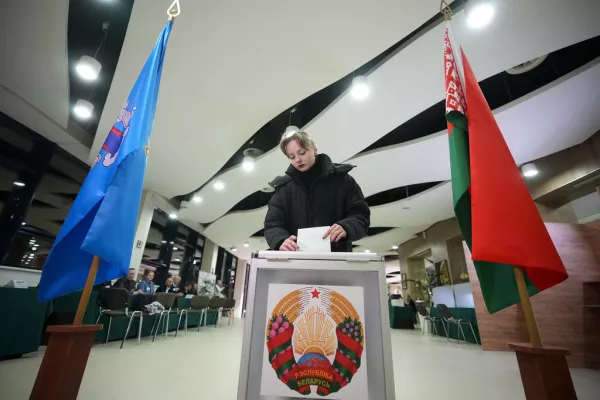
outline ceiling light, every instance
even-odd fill
[[[467,24],[470,28],[474,29],[478,29],[483,27],[489,24],[493,18],[494,14],[494,8],[489,2],[485,1],[481,1],[474,3],[471,7],[468,2],[466,11],[467,15]]]
[[[537,168],[534,163],[526,163],[528,164],[524,164],[521,168],[521,171],[524,176],[529,178],[532,177],[536,176],[539,172]]]
[[[170,213],[169,216],[170,219],[177,219],[178,217],[176,213]]]
[[[25,185],[25,183],[20,181],[15,181],[14,180],[13,185],[20,187],[24,187]]]
[[[235,246],[230,248],[231,252],[236,252],[237,250],[237,249]]]
[[[176,258],[172,261],[176,262],[180,262],[180,259],[178,258]]]
[[[197,264],[197,260],[193,260],[193,265],[196,265]]]
[[[177,247],[173,247],[173,251],[177,251],[179,249]]]
[[[365,249],[364,251],[365,253],[369,253],[372,252],[368,249]]]
[[[370,89],[366,77],[362,76],[356,76],[352,82],[351,93],[354,99],[358,100],[362,100],[369,96]]]
[[[24,222],[22,222],[23,227],[25,225],[27,224]]]
[[[287,137],[289,137],[299,131],[299,129],[297,126],[289,125],[285,130],[284,135]]]
[[[93,81],[97,79],[102,67],[100,63],[95,59],[91,57],[84,55],[79,60],[76,66],[76,70],[81,78],[87,81]]]
[[[78,99],[74,107],[73,111],[75,115],[82,119],[86,119],[90,118],[94,109],[94,108],[93,104],[86,100],[80,99]]]
[[[174,244],[174,241],[171,241],[168,243],[173,244]]]
[[[396,250],[400,247],[397,245],[393,245],[392,248],[392,250]]]
[[[243,246],[245,247],[249,247],[250,246],[249,242],[244,242]]]
[[[163,243],[163,244],[168,242],[166,240],[162,240],[161,243]]]
[[[243,158],[242,167],[244,170],[244,171],[249,172],[253,171],[255,167],[255,163],[253,158],[248,156],[246,156]]]
[[[224,183],[218,180],[214,182],[213,186],[215,190],[220,191],[224,189],[225,187]]]
[[[202,198],[202,197],[196,194],[192,197],[192,201],[195,203],[201,203],[203,199]]]

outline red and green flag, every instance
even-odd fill
[[[530,297],[567,279],[568,275],[533,201],[462,49],[455,46],[449,20],[446,28],[444,58],[446,97],[446,117],[448,126],[454,211],[463,235],[470,249],[486,306],[490,313],[495,313],[520,301],[512,266],[519,266],[523,268]]]

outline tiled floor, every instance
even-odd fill
[[[134,340],[127,341],[124,350],[119,350],[119,342],[94,346],[83,380],[79,398],[87,400],[178,399],[236,400],[236,395],[243,326],[242,321],[236,321],[235,326],[218,328],[203,328],[199,333],[191,329],[186,336],[159,338],[154,344],[145,337],[139,347]],[[485,352],[475,345],[448,343],[441,337],[422,336],[419,332],[393,330],[392,335],[396,399],[459,399],[514,400],[525,399],[514,354],[506,352]],[[41,353],[16,360],[0,362],[0,399],[20,400],[28,398],[41,360]],[[600,371],[571,370],[579,400],[598,400],[600,391]]]

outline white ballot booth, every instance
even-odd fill
[[[253,254],[250,265],[247,306],[237,400],[274,400],[302,398],[317,398],[355,400],[395,400],[392,358],[384,263],[382,257],[376,254],[358,253],[318,253],[262,251]]]

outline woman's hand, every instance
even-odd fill
[[[297,240],[296,236],[292,235],[282,243],[279,249],[281,251],[296,251],[300,248],[299,247],[295,241]]]
[[[325,233],[322,239],[326,239],[329,235],[331,243],[335,242],[339,242],[339,241],[347,236],[347,234],[343,227],[337,224],[333,224]]]

